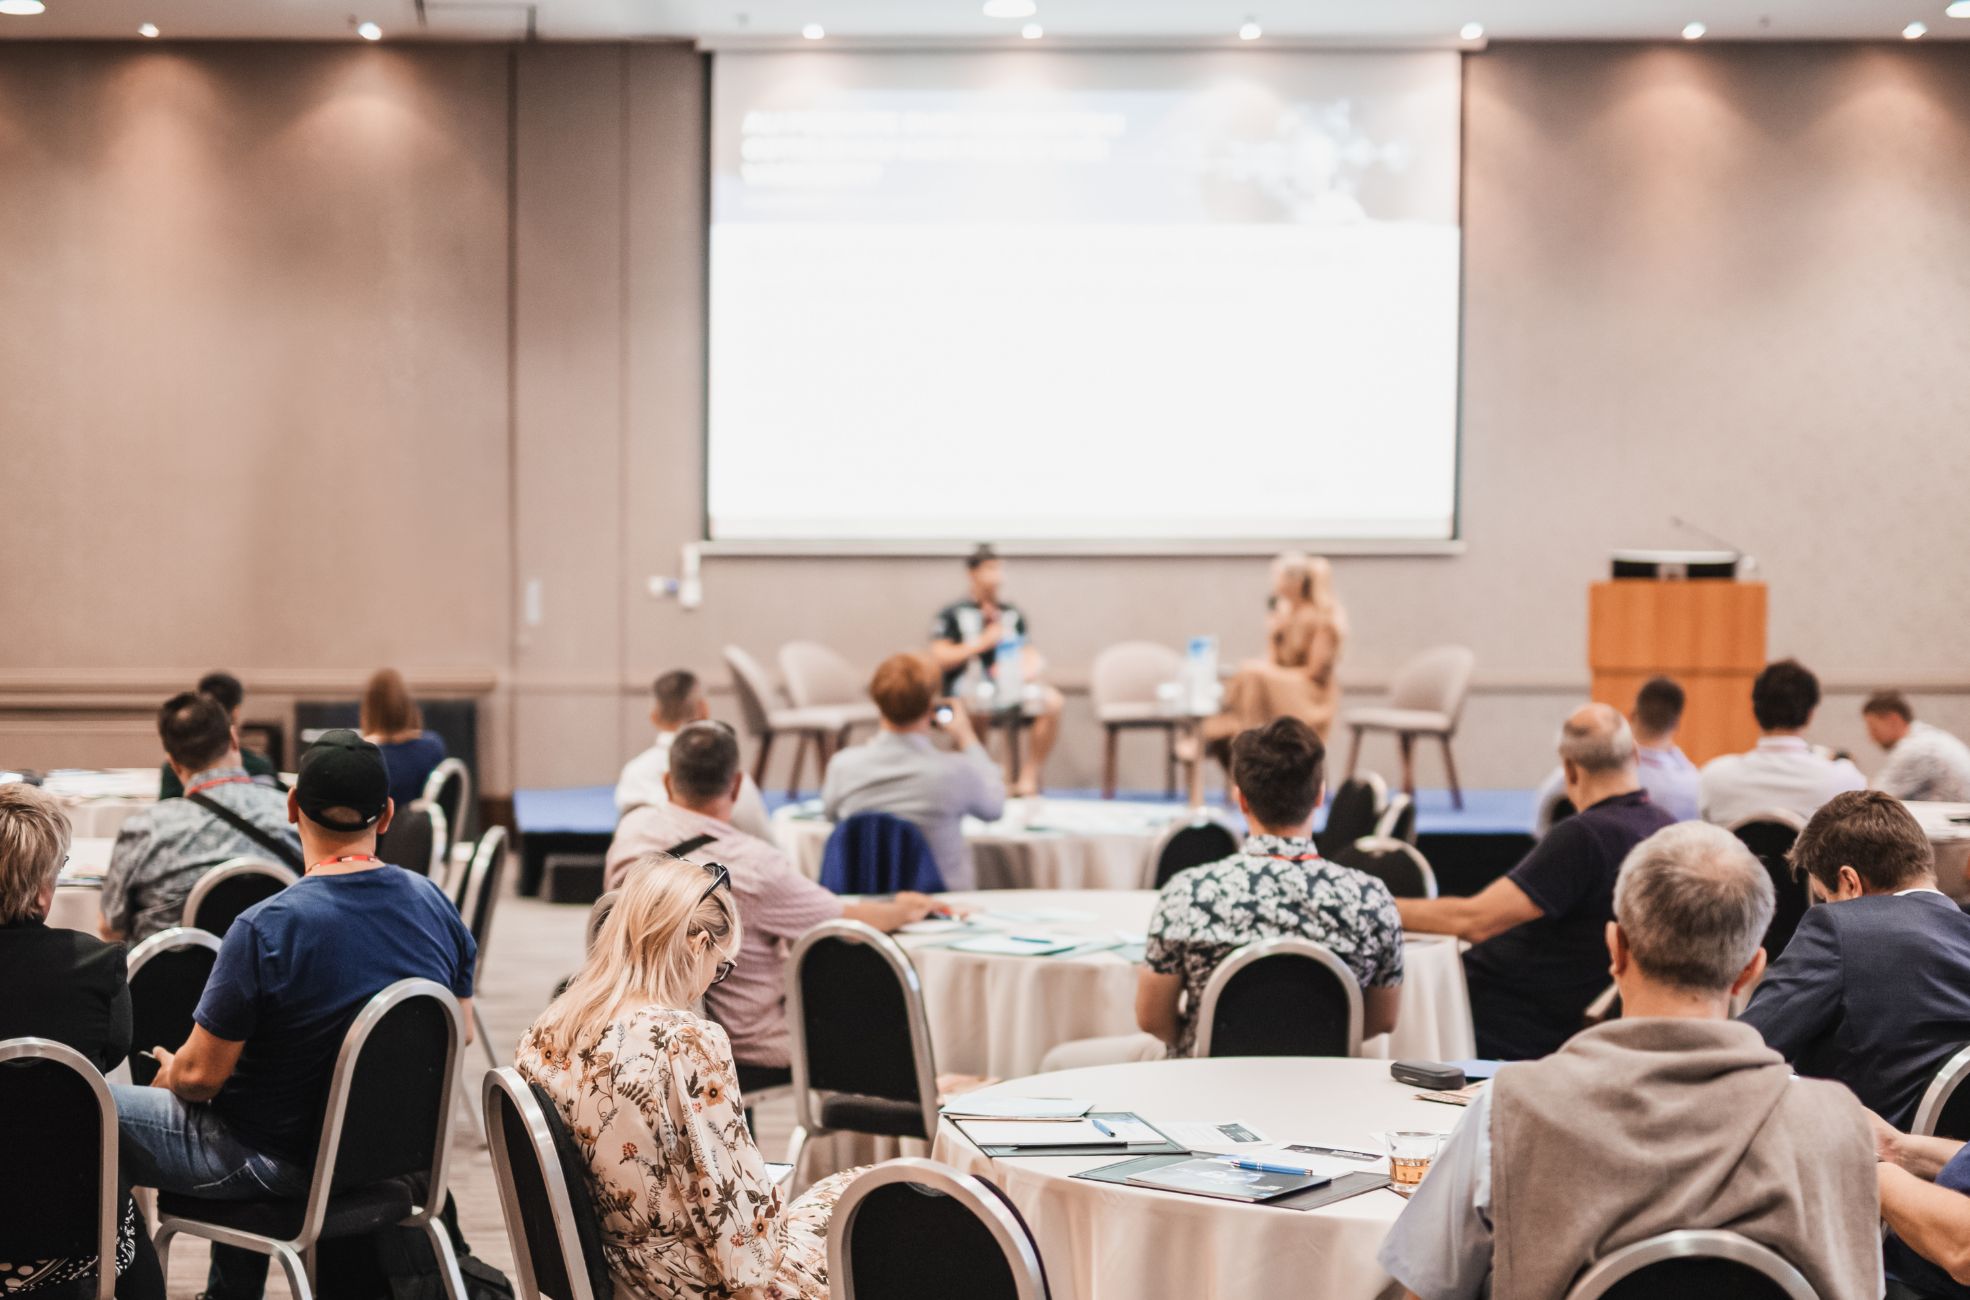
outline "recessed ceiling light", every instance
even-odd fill
[[[985,0],[983,10],[984,16],[1001,19],[1017,19],[1031,17],[1038,11],[1034,0]]]
[[[820,23],[808,23],[802,29],[801,33],[804,38],[811,41],[818,41],[824,38],[825,30]]]
[[[1044,34],[1044,28],[1038,22],[1028,22],[1021,29],[1022,38],[1028,40],[1039,40]]]
[[[44,0],[0,0],[0,14],[19,16],[32,16],[42,14],[45,10]]]
[[[1248,19],[1241,26],[1238,31],[1238,38],[1244,41],[1256,41],[1262,36],[1262,29],[1256,20]]]
[[[160,34],[159,28],[153,23],[147,22],[141,24],[138,30],[140,35],[147,39],[157,38]]]
[[[367,41],[379,41],[383,35],[382,30],[378,24],[372,21],[366,21],[358,25],[356,30],[358,35]]]
[[[1705,36],[1707,29],[1701,21],[1691,21],[1682,30],[1682,38],[1688,41],[1698,40]]]
[[[1905,39],[1912,40],[1919,39],[1928,32],[1927,25],[1920,21],[1912,21],[1902,30],[1902,35]]]
[[[1970,19],[1970,0],[1955,0],[1946,7],[1945,13],[1948,17]]]
[[[1463,25],[1459,33],[1461,39],[1465,41],[1476,41],[1482,38],[1484,34],[1484,28],[1481,23],[1473,21]]]

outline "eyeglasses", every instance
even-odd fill
[[[711,981],[711,985],[717,985],[725,981],[735,967],[735,962],[731,960],[723,960],[718,965]]]

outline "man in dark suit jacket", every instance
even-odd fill
[[[1783,954],[1774,962],[1742,1016],[1801,1073],[1842,1081],[1871,1109],[1898,1128],[1907,1129],[1926,1088],[1951,1056],[1970,1043],[1970,918],[1936,888],[1932,847],[1906,807],[1881,791],[1840,793],[1819,810],[1801,833],[1790,857],[1796,869],[1805,872],[1818,906],[1809,909]]]

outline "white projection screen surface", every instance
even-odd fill
[[[706,518],[713,541],[812,543],[995,542],[1049,544],[1442,541],[1455,536],[1459,366],[1461,65],[1455,52],[1217,51],[1172,53],[1002,50],[995,52],[733,52],[714,57]]]

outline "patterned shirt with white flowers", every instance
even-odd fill
[[[1349,967],[1363,988],[1399,987],[1403,976],[1403,931],[1392,894],[1379,879],[1321,858],[1310,839],[1255,835],[1232,857],[1179,873],[1162,890],[1150,923],[1145,959],[1151,971],[1183,978],[1185,998],[1173,1057],[1189,1056],[1195,1040],[1195,1013],[1212,972],[1238,947],[1272,938],[1300,937],[1325,945]]]

